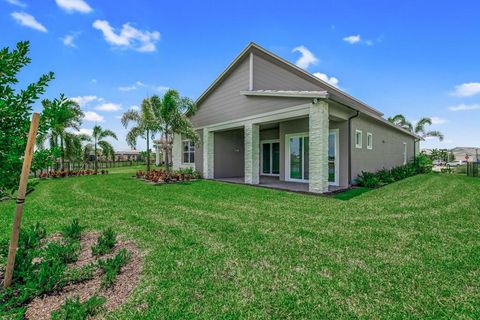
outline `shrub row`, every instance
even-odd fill
[[[394,167],[390,169],[383,169],[379,171],[375,172],[370,172],[362,171],[362,173],[358,175],[356,181],[358,185],[369,188],[375,188],[383,186],[406,178],[418,174],[431,172],[432,168],[431,162],[425,155],[421,155],[416,158],[414,162],[404,165]]]
[[[74,176],[95,175],[100,174],[104,175],[109,173],[108,170],[92,170],[89,169],[85,170],[53,170],[45,172],[42,172],[39,176],[39,178],[43,179],[50,178],[61,178]]]
[[[173,171],[172,170],[154,169],[150,170],[150,172],[147,172],[140,170],[136,172],[136,177],[139,178],[148,180],[157,183],[165,183],[181,181],[189,181],[193,179],[200,179],[200,174],[196,171],[190,168],[185,169],[181,169]]]

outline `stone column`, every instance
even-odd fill
[[[203,130],[203,177],[206,179],[214,179],[214,132],[210,131],[205,127]]]
[[[309,112],[309,191],[315,193],[323,193],[328,191],[328,147],[329,125],[329,118],[328,103],[324,101],[319,101],[321,102],[311,104]]]
[[[247,123],[244,128],[244,141],[245,145],[244,150],[245,161],[244,165],[245,169],[245,174],[244,178],[246,184],[259,184],[259,124]]]

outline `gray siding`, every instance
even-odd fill
[[[217,178],[244,177],[244,129],[237,129],[233,130],[214,132],[214,177]]]
[[[352,119],[351,128],[352,140],[352,177],[353,182],[361,171],[368,171],[372,172],[380,170],[383,168],[389,168],[403,164],[403,152],[404,148],[403,143],[407,142],[407,162],[413,158],[414,148],[414,138],[407,134],[379,122],[367,116],[361,115],[360,117]],[[355,130],[362,130],[362,149],[355,148]],[[367,132],[373,133],[373,150],[367,149]]]
[[[253,62],[253,90],[267,90],[271,89],[276,90],[304,90],[309,91],[322,90],[322,88],[303,78],[282,67],[277,63],[268,60],[258,55],[254,55]]]

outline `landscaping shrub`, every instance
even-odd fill
[[[87,319],[94,316],[99,312],[107,300],[103,297],[94,295],[86,301],[81,304],[80,299],[78,296],[74,298],[67,298],[62,306],[58,310],[51,313],[51,320],[82,320]]]
[[[121,249],[115,257],[104,260],[99,260],[98,263],[99,268],[104,272],[104,276],[102,282],[102,287],[107,288],[112,286],[122,266],[123,266],[129,261],[131,257],[131,253],[125,249]]]
[[[114,247],[116,243],[116,234],[111,227],[107,229],[106,230],[105,229],[97,240],[97,243],[91,248],[92,250],[92,254],[95,256],[103,255],[111,252]]]
[[[81,233],[83,229],[83,228],[80,224],[78,219],[73,219],[71,223],[72,224],[70,224],[63,228],[63,236],[68,239],[79,241],[81,237]]]
[[[63,280],[64,284],[67,284],[83,282],[89,280],[93,278],[95,269],[95,265],[92,263],[79,267],[66,270],[64,274]]]
[[[432,161],[428,156],[424,154],[419,154],[415,159],[415,164],[417,168],[417,172],[420,173],[428,173],[432,171],[433,165]]]
[[[376,175],[375,173],[367,172],[363,171],[358,175],[357,179],[357,183],[361,186],[369,188],[375,188],[379,186],[380,181]]]
[[[384,168],[376,173],[376,176],[381,184],[387,184],[391,183],[395,181],[391,172],[391,171]]]
[[[415,162],[391,168],[390,170],[386,169],[385,168],[381,170],[374,173],[362,171],[362,173],[358,175],[356,181],[358,185],[369,188],[374,188],[407,178],[416,174],[421,173],[426,173],[431,171],[431,162],[427,157],[425,160],[424,156],[417,157],[418,162]]]
[[[148,172],[141,170],[137,171],[135,176],[138,178],[148,180],[156,183],[159,182],[167,183],[170,182],[185,181],[189,181],[193,179],[199,179],[202,177],[198,171],[195,171],[191,168],[184,168],[173,171],[171,170],[157,169],[159,170],[153,169]]]
[[[69,241],[64,244],[57,242],[51,242],[46,246],[45,251],[44,260],[57,260],[57,259],[66,264],[76,262],[78,259],[81,247],[79,242]]]

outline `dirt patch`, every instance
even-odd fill
[[[107,311],[111,311],[127,301],[130,294],[137,285],[142,271],[142,257],[140,252],[136,245],[131,241],[124,240],[119,236],[116,245],[112,253],[99,257],[99,258],[92,256],[91,250],[91,246],[95,244],[100,233],[94,232],[83,233],[81,239],[81,252],[76,263],[70,264],[68,268],[75,268],[84,266],[93,262],[94,263],[100,259],[104,259],[115,256],[122,249],[126,249],[131,252],[131,258],[127,264],[122,267],[120,272],[117,277],[113,286],[107,289],[101,288],[102,272],[96,268],[93,279],[84,282],[67,285],[59,292],[55,294],[38,297],[29,303],[27,308],[26,315],[27,319],[49,319],[51,312],[58,309],[65,301],[67,297],[73,298],[78,296],[81,302],[85,301],[96,294],[106,298],[106,302],[103,308]],[[62,237],[58,235],[54,235],[46,240],[49,241],[58,241]]]

